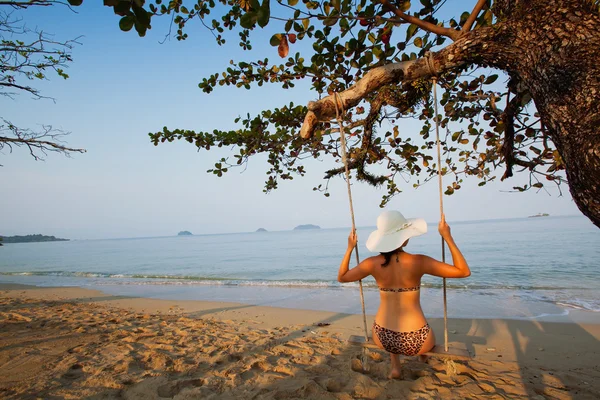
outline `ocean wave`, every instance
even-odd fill
[[[158,274],[133,274],[72,271],[26,271],[22,272],[0,272],[0,275],[17,276],[61,277],[70,278],[86,278],[95,279],[94,284],[105,285],[209,285],[236,286],[293,287],[318,288],[354,288],[359,286],[358,282],[340,284],[336,280],[302,279],[281,279],[277,280],[206,276]],[[532,291],[589,290],[596,289],[550,286],[496,284],[464,283],[460,281],[449,281],[446,286],[450,289],[459,290],[479,290],[478,295],[495,295],[495,290],[523,291],[527,292]],[[421,288],[441,289],[444,285],[440,282],[421,282]],[[363,286],[368,289],[377,289],[376,283],[372,281],[363,281]]]
[[[600,298],[597,297],[596,292],[598,291],[589,291],[578,289],[571,289],[573,290],[541,291],[530,291],[532,290],[518,292],[514,293],[517,297],[531,301],[538,302],[543,302],[553,304],[564,308],[587,311],[600,312]]]

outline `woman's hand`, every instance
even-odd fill
[[[354,230],[350,232],[348,239],[348,247],[349,249],[353,249],[356,247],[357,243],[357,238],[356,231]]]
[[[444,213],[442,215],[441,219],[439,223],[438,230],[440,234],[444,240],[452,239],[450,227],[449,226],[446,222]]]

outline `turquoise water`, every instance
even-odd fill
[[[338,265],[345,250],[348,228],[300,231],[103,240],[16,244],[7,244],[0,249],[0,281],[45,286],[73,286],[92,287],[114,294],[174,299],[216,300],[359,313],[356,284],[339,284],[336,280]],[[473,275],[466,279],[448,280],[450,316],[533,318],[545,315],[564,315],[574,308],[600,313],[600,230],[582,216],[460,222],[451,224],[453,235],[471,267]],[[441,278],[424,277],[422,297],[424,310],[432,316],[440,316]],[[440,241],[436,225],[430,225],[428,234],[412,239],[406,251],[440,257]],[[368,312],[376,312],[378,295],[373,279],[364,280]],[[363,258],[371,255],[363,244],[373,227],[358,228],[360,253]]]

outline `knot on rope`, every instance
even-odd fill
[[[338,124],[340,124],[340,117],[344,118],[343,117],[345,111],[343,102],[337,92],[333,93],[334,100],[334,104],[336,112],[336,119],[338,120]]]
[[[437,80],[437,70],[435,69],[435,65],[433,57],[433,53],[431,51],[427,51],[425,55],[425,58],[428,71],[431,76],[432,74],[432,80],[434,81],[434,85]]]

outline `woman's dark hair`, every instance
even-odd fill
[[[394,251],[386,252],[381,252],[380,254],[384,256],[385,260],[385,262],[381,265],[382,267],[386,267],[389,265],[391,258],[394,253],[396,253],[396,250],[392,250]]]

